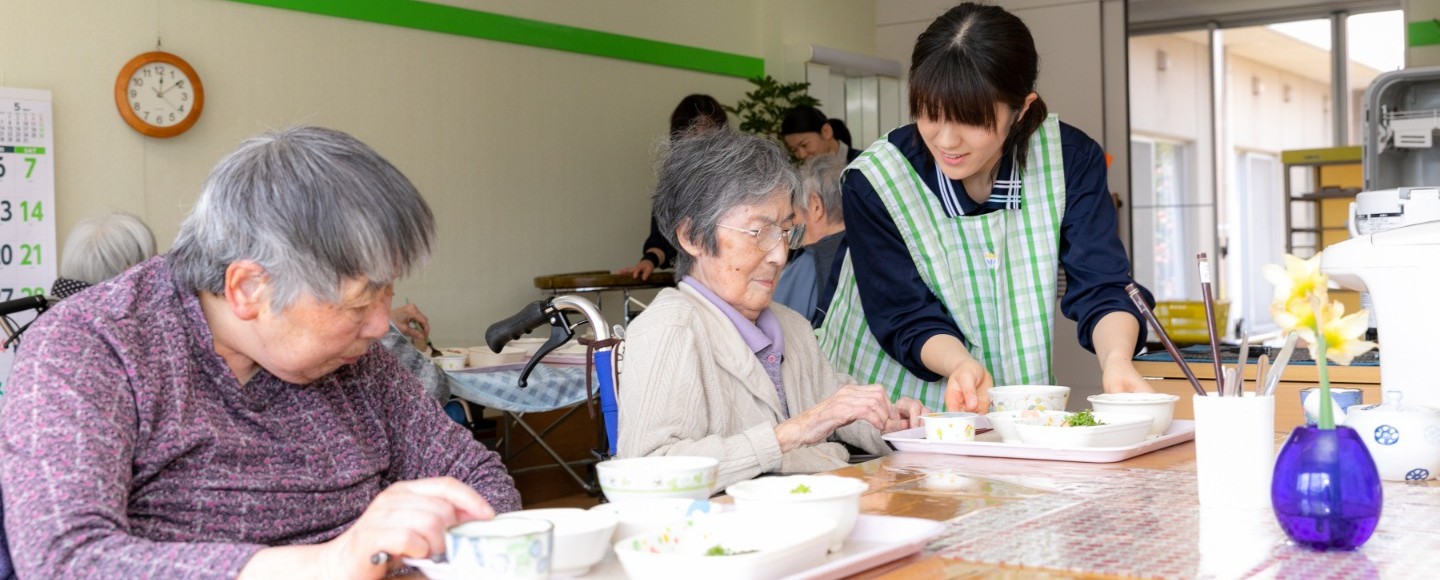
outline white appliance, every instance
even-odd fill
[[[1381,367],[1381,392],[1401,391],[1406,402],[1440,409],[1440,373],[1436,373],[1436,346],[1440,344],[1440,308],[1435,303],[1435,292],[1440,286],[1440,220],[1393,229],[1340,242],[1325,249],[1322,255],[1321,270],[1342,287],[1370,293],[1380,334],[1384,342]]]
[[[1378,233],[1399,227],[1432,221],[1440,221],[1440,187],[1402,187],[1400,188],[1361,192],[1350,205],[1348,227],[1352,238]],[[1377,329],[1374,306],[1369,293],[1361,293],[1361,307],[1370,311],[1369,329]]]
[[[1393,189],[1361,192],[1350,205],[1350,218],[1349,226],[1351,237],[1373,234],[1404,226],[1431,221],[1440,221],[1440,187],[1402,187]]]

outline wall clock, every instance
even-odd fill
[[[204,89],[198,74],[185,60],[171,53],[155,51],[138,55],[125,64],[117,76],[114,96],[119,113],[128,125],[140,133],[151,137],[168,138],[182,134],[194,125],[202,113],[204,102]]]

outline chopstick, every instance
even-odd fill
[[[1297,333],[1292,331],[1287,336],[1284,345],[1278,354],[1265,380],[1264,391],[1264,396],[1273,396],[1273,393],[1277,386],[1282,374],[1290,359],[1296,346],[1299,337]]]
[[[1132,282],[1126,285],[1126,291],[1134,304],[1155,331],[1160,339],[1162,344],[1195,390],[1201,396],[1208,396],[1206,392],[1185,361],[1141,295],[1138,286]]]
[[[1211,270],[1207,255],[1204,251],[1197,254],[1197,260],[1206,317],[1206,323],[1217,385],[1217,394],[1223,397],[1224,375],[1224,370],[1220,355],[1217,331],[1214,316],[1214,298],[1211,285]]]
[[[1261,354],[1257,362],[1255,385],[1255,397],[1263,396],[1265,377],[1269,361],[1268,354]]]
[[[1242,332],[1242,336],[1236,369],[1236,373],[1238,384],[1236,391],[1236,396],[1242,396],[1244,390],[1243,386],[1244,382],[1244,370],[1248,363],[1249,343],[1248,329]]]

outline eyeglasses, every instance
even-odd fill
[[[755,238],[757,248],[762,252],[768,252],[776,247],[782,239],[786,239],[788,244],[797,232],[797,228],[782,229],[779,225],[770,224],[758,229],[746,229],[720,224],[716,226],[748,234]]]

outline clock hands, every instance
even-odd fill
[[[179,111],[179,108],[171,102],[165,97],[163,92],[151,86],[153,92],[155,92],[156,96],[166,103],[171,106],[173,110]]]

